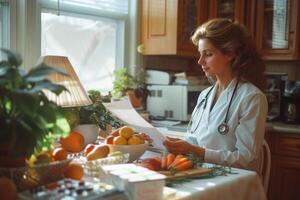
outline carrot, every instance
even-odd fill
[[[161,163],[162,161],[161,157],[157,156],[153,158],[155,159]]]
[[[186,157],[178,157],[178,158],[174,160],[174,161],[169,167],[169,168],[178,166],[179,165],[182,163],[185,163],[183,162],[188,161],[188,158]]]
[[[182,171],[192,168],[193,164],[194,163],[190,160],[188,160],[174,167],[175,170],[178,171]]]
[[[171,166],[171,164],[174,160],[175,159],[175,155],[171,153],[170,152],[167,156],[167,169],[170,164]]]
[[[168,170],[172,164],[176,161],[177,163],[177,159],[178,160],[184,156],[180,154],[179,154],[174,158],[173,162],[168,165]]]
[[[167,156],[166,155],[162,157],[161,162],[161,167],[162,169],[166,169],[167,167]]]

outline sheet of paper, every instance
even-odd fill
[[[152,124],[159,126],[167,127],[169,126],[173,126],[177,125],[181,123],[181,121],[177,121],[163,120],[152,120]]]
[[[166,149],[164,145],[162,143],[164,139],[164,136],[154,127],[148,122],[140,116],[132,106],[128,99],[118,101],[114,101],[110,103],[103,103],[106,108],[115,116],[124,122],[132,127],[138,132],[143,132],[150,136],[153,140],[153,145],[155,148],[162,149]]]

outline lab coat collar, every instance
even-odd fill
[[[219,97],[219,98],[216,103],[212,109],[211,108],[213,101],[214,98],[216,94],[217,88],[217,86],[215,86],[208,100],[208,106],[210,114],[214,113],[216,111],[220,109],[218,108],[225,106],[223,105],[227,105],[227,102],[229,102],[235,86],[237,81],[237,80],[235,77],[229,84],[224,91],[223,91]]]
[[[231,81],[224,91],[224,92],[226,95],[226,101],[230,101],[230,99],[232,95],[234,88],[237,82],[237,78],[235,78],[232,80]]]

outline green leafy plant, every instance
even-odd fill
[[[136,96],[139,97],[146,97],[149,93],[147,89],[145,84],[146,74],[144,70],[141,70],[134,76],[129,73],[127,68],[120,68],[114,72],[115,78],[113,85],[112,95],[115,97],[120,97],[125,96],[127,91],[129,90],[133,90]]]
[[[103,102],[110,102],[110,96],[101,96],[101,94],[99,91],[91,90],[89,91],[88,92],[89,96],[93,103],[92,105],[81,107],[79,110],[79,123],[82,124],[88,124],[92,123],[93,124],[97,124],[101,129],[105,131],[106,129],[106,125],[110,125],[113,127],[117,128],[121,126],[121,125],[120,121],[114,118],[111,113],[107,110],[103,104]]]
[[[7,59],[0,62],[0,125],[1,129],[0,134],[0,145],[6,145],[8,149],[8,156],[17,157],[23,156],[28,157],[36,150],[40,150],[43,148],[50,148],[54,139],[66,135],[70,132],[70,128],[66,120],[61,111],[61,107],[48,99],[43,91],[48,90],[58,95],[67,88],[66,87],[53,83],[47,79],[47,76],[54,73],[58,73],[63,75],[67,75],[66,73],[60,70],[53,68],[42,63],[28,71],[21,68],[22,60],[21,55],[12,51],[5,49],[0,49],[7,55]]]

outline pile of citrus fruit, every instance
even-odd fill
[[[69,154],[79,153],[83,153],[87,160],[92,160],[106,157],[109,153],[109,149],[107,145],[102,145],[90,144],[86,146],[85,145],[84,137],[79,133],[72,130],[68,136],[60,139],[60,147],[55,148],[53,151],[42,151],[31,156],[31,157],[27,162],[28,166],[33,166],[37,164],[48,163],[56,161],[62,161],[68,159]],[[82,165],[77,163],[71,162],[67,167],[64,174],[65,177],[74,179],[79,180],[83,177],[84,171]]]
[[[123,145],[131,145],[144,144],[145,142],[145,141],[141,135],[141,134],[135,132],[134,129],[128,126],[124,126],[112,132],[106,139],[106,144]]]
[[[47,163],[55,161],[62,161],[68,159],[70,153],[71,154],[75,155],[79,153],[85,157],[87,161],[95,160],[109,156],[110,150],[107,144],[122,145],[131,145],[144,144],[145,142],[144,138],[140,134],[135,132],[133,128],[126,126],[124,126],[112,132],[106,139],[106,144],[89,144],[85,146],[85,141],[83,136],[79,133],[75,131],[71,131],[69,135],[60,139],[60,146],[56,148],[52,151],[43,151],[36,154],[31,157],[27,162],[30,166],[43,163]],[[84,174],[82,165],[80,164],[71,162],[64,173],[65,177],[80,180]]]

